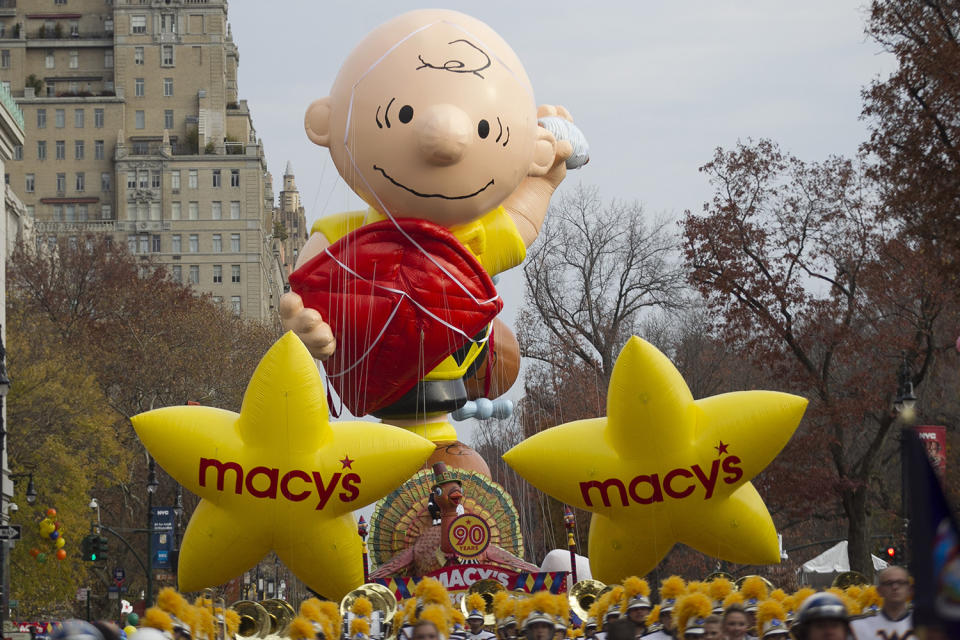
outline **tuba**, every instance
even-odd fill
[[[759,577],[767,587],[768,591],[772,591],[776,588],[769,580],[761,576],[751,575],[746,575],[741,577],[735,581],[735,586],[738,591],[742,588],[743,583],[750,577]]]
[[[710,582],[717,578],[724,578],[728,580],[732,583],[736,583],[736,580],[732,574],[722,571],[716,571],[711,573],[704,578],[703,582]]]
[[[864,586],[872,584],[862,573],[855,571],[848,571],[838,574],[834,579],[831,586],[846,590],[849,586]]]
[[[267,611],[260,603],[249,600],[242,600],[234,603],[231,607],[240,617],[240,624],[236,635],[242,639],[264,638],[268,635],[271,627],[271,622],[270,615]]]
[[[387,638],[393,635],[393,621],[398,609],[397,599],[391,590],[378,583],[366,583],[350,592],[340,601],[340,612],[347,635],[349,631],[349,623],[353,604],[360,597],[366,597],[371,603],[373,607],[373,618],[379,618],[380,632],[376,635],[381,638]],[[374,636],[372,628],[370,636]]]
[[[267,636],[278,636],[285,635],[290,624],[297,614],[291,605],[284,600],[278,599],[266,599],[259,603],[266,611],[269,617],[270,625]]]
[[[461,611],[465,617],[469,615],[466,602],[469,595],[474,594],[478,594],[482,596],[485,602],[484,615],[484,627],[492,627],[496,624],[496,620],[493,605],[493,599],[495,592],[507,590],[499,581],[492,579],[485,579],[472,584],[465,595],[460,602],[460,607]]]
[[[589,610],[601,595],[612,589],[598,580],[588,579],[579,581],[573,585],[568,596],[571,610],[577,617],[585,623],[589,616]]]

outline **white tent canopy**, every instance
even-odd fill
[[[801,569],[800,583],[818,586],[830,583],[836,575],[850,570],[847,541],[842,541],[803,564]],[[887,562],[880,558],[871,554],[874,571],[878,571],[888,567]]]
[[[544,572],[565,571],[570,571],[571,567],[569,550],[559,549],[555,549],[548,552],[540,566],[540,570]],[[578,554],[576,555],[577,577],[578,581],[592,578],[588,558]]]

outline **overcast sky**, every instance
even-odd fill
[[[864,37],[864,3],[846,0],[764,1],[688,0],[684,2],[584,1],[525,2],[490,0],[483,2],[447,2],[444,6],[474,15],[498,31],[519,55],[534,85],[537,102],[566,105],[591,145],[591,164],[568,175],[567,185],[578,181],[599,186],[602,196],[641,201],[652,214],[680,215],[686,209],[698,209],[710,196],[709,186],[697,168],[709,161],[716,146],[732,147],[739,139],[768,137],[805,160],[819,160],[830,154],[853,155],[867,132],[859,118],[861,86],[893,69],[893,59]],[[420,3],[323,0],[283,0],[265,4],[248,0],[233,0],[229,16],[240,53],[240,97],[248,100],[278,191],[286,162],[292,162],[309,223],[323,215],[357,207],[360,203],[339,178],[326,150],[312,145],[303,134],[303,114],[310,101],[327,95],[341,62],[360,39],[378,24],[404,11],[424,7]],[[501,285],[508,322],[521,302],[520,279],[513,272]],[[460,436],[470,442],[469,429]]]

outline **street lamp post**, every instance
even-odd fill
[[[147,570],[146,603],[147,607],[153,606],[153,520],[152,516],[153,502],[154,495],[158,488],[158,482],[156,472],[155,460],[148,454],[147,508]]]
[[[906,463],[903,431],[909,427],[909,423],[914,419],[917,399],[914,393],[914,388],[912,378],[912,371],[907,359],[907,353],[903,352],[902,359],[897,376],[897,390],[893,407],[903,422],[900,435],[901,490],[901,510],[903,525],[903,541],[907,539],[909,526],[907,498],[908,484]],[[906,555],[909,546],[902,543],[901,547]]]

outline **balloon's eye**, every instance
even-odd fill
[[[399,120],[403,123],[408,123],[412,120],[413,116],[413,110],[412,106],[408,105],[404,105],[399,112]]]
[[[490,126],[487,120],[483,119],[478,122],[478,134],[480,138],[485,139],[489,135],[490,131]]]

